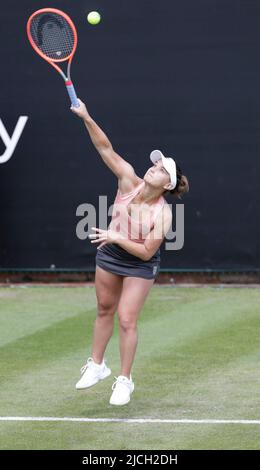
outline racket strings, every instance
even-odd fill
[[[64,17],[55,13],[42,13],[33,18],[30,25],[30,33],[35,44],[41,51],[44,55],[53,60],[67,59],[72,53],[75,42],[75,35],[70,25]]]

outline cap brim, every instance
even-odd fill
[[[174,166],[174,172],[173,169],[169,163],[169,159],[164,156],[162,152],[159,150],[155,150],[151,152],[150,156],[150,160],[154,163],[156,163],[158,160],[162,160],[163,166],[166,170],[169,173],[171,182],[174,188],[175,187],[176,187],[177,182],[176,165],[175,160],[171,158],[170,159],[173,162]]]
[[[150,160],[154,163],[159,160],[165,158],[161,151],[159,150],[155,150],[151,152],[150,156]]]

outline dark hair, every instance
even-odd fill
[[[180,167],[176,164],[177,176],[177,182],[176,187],[172,190],[165,190],[163,194],[168,193],[172,194],[172,195],[176,196],[180,199],[182,199],[182,197],[185,193],[189,192],[189,184],[188,180],[186,176],[182,174],[182,171]]]

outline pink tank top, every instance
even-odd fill
[[[141,213],[139,216],[139,220],[133,219],[129,214],[127,208],[132,200],[141,190],[145,184],[143,180],[135,189],[128,193],[121,194],[119,187],[118,189],[115,200],[113,205],[112,218],[109,229],[119,232],[126,238],[139,243],[144,243],[145,239],[153,228],[155,219],[166,202],[165,198],[162,195],[154,205],[150,207],[150,216],[148,220],[148,225],[142,221]]]

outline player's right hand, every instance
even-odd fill
[[[83,119],[89,118],[90,117],[86,107],[84,103],[78,98],[79,106],[77,107],[72,106],[70,107],[71,111],[79,117]]]

